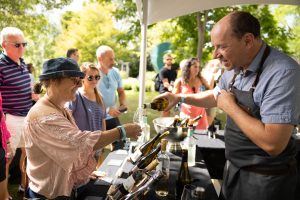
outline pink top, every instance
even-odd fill
[[[50,199],[60,196],[70,196],[73,188],[76,188],[89,181],[89,176],[95,169],[96,165],[93,148],[96,143],[99,139],[101,135],[101,131],[89,132],[91,131],[80,131],[76,125],[69,111],[65,110],[59,110],[44,97],[35,104],[30,111],[25,120],[25,129],[24,134],[27,157],[27,167],[26,171],[29,178],[29,186],[31,190],[44,196]]]
[[[9,137],[10,139],[10,134],[6,126],[5,120],[5,116],[2,109],[2,97],[0,92],[0,112],[1,112],[0,114],[2,115],[1,118],[0,126],[2,135],[1,138],[2,136],[2,146],[5,151],[6,153],[7,151],[7,144]]]
[[[182,103],[181,108],[180,117],[187,117],[194,118],[201,114],[203,116],[198,122],[196,129],[199,129],[204,130],[208,128],[208,125],[207,116],[205,108],[199,107],[194,106]],[[193,94],[194,92],[191,87],[187,84],[183,83],[183,81],[181,81],[180,87],[182,95],[183,94]],[[201,85],[201,83],[200,83],[196,85],[195,88],[196,93],[200,93],[199,88]]]

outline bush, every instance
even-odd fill
[[[132,90],[132,83],[127,83],[129,82],[123,84],[124,91],[125,90]]]
[[[128,78],[128,76],[126,72],[124,71],[120,71],[120,75],[123,80]]]

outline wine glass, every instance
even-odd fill
[[[143,112],[143,108],[137,108],[137,109],[134,114],[133,118],[133,122],[139,124],[141,124],[142,120]]]
[[[181,200],[191,200],[193,199],[193,195],[194,191],[196,188],[196,186],[189,184],[188,184],[184,186],[183,192],[181,196]]]
[[[134,114],[133,119],[133,123],[136,123],[140,125],[143,130],[143,120],[142,116],[143,118],[144,109],[142,108],[137,108],[137,109]],[[139,137],[138,136],[137,143],[140,144],[144,143],[145,137],[144,133],[143,131]]]

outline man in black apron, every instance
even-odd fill
[[[220,20],[213,28],[211,34],[212,43],[214,47],[214,56],[220,60],[226,71],[222,76],[218,86],[213,90],[194,95],[175,95],[169,94],[158,96],[168,98],[169,102],[168,110],[179,101],[202,107],[210,107],[219,106],[227,115],[227,121],[225,131],[225,154],[227,161],[224,171],[224,176],[220,199],[233,200],[280,200],[284,199],[293,200],[296,191],[297,177],[296,161],[295,157],[296,153],[295,142],[292,136],[300,119],[300,66],[292,59],[281,52],[266,45],[260,38],[260,25],[257,19],[247,12],[232,12]]]

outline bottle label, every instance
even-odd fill
[[[130,156],[132,157],[130,157],[133,163],[135,163],[142,155],[142,151],[141,153],[140,149],[138,149]]]
[[[130,188],[134,185],[135,181],[132,175],[130,176],[129,176],[123,184],[124,187],[128,192]]]

